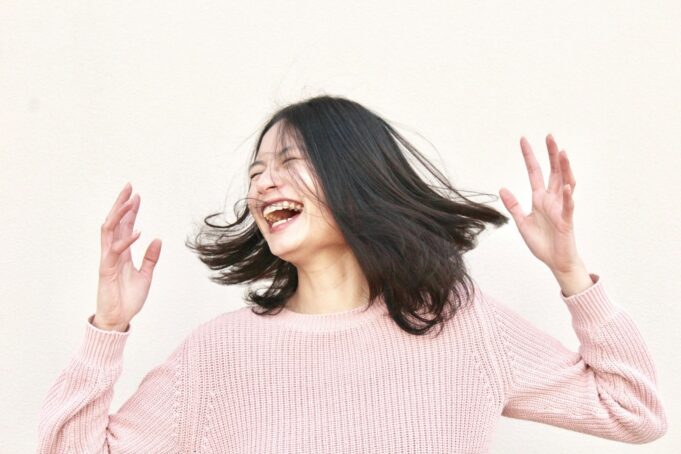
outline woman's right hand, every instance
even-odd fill
[[[135,268],[131,258],[130,245],[139,238],[139,231],[133,232],[133,227],[141,199],[137,193],[131,199],[132,187],[128,182],[119,195],[101,228],[101,254],[96,312],[92,324],[98,328],[107,330],[126,331],[131,320],[141,309],[148,295],[154,268],[160,255],[161,239],[154,239],[147,248],[143,261],[139,270]]]

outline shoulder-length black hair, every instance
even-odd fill
[[[255,159],[263,137],[272,126],[280,121],[280,135],[292,139],[308,163],[324,199],[317,202],[326,204],[349,247],[354,254],[369,285],[369,305],[382,296],[393,320],[407,333],[421,335],[428,333],[432,327],[454,316],[464,301],[469,302],[475,293],[475,285],[468,273],[463,254],[477,245],[477,236],[486,228],[485,222],[498,227],[508,222],[509,218],[492,208],[464,197],[423,155],[380,116],[358,103],[345,98],[324,95],[307,99],[278,110],[263,127],[252,153],[251,162]],[[272,280],[262,294],[248,286],[244,297],[257,315],[276,315],[297,288],[297,271],[294,265],[273,255],[250,213],[248,205],[235,206],[236,222],[222,226],[212,224],[210,219],[223,213],[215,213],[203,218],[208,229],[201,229],[194,242],[185,242],[211,270],[220,270],[219,276],[209,278],[218,284],[227,285]],[[439,188],[424,181],[410,165],[400,145],[417,159],[444,186]]]

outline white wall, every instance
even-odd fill
[[[207,213],[224,208],[231,217],[232,203],[245,192],[246,159],[258,128],[276,108],[308,96],[325,93],[347,96],[386,116],[439,164],[458,187],[495,194],[505,185],[530,209],[529,184],[519,145],[520,135],[527,136],[548,176],[548,162],[544,138],[550,131],[571,159],[577,180],[575,217],[578,247],[589,270],[600,274],[610,294],[634,316],[653,353],[670,422],[670,433],[650,445],[629,445],[535,423],[501,418],[493,453],[673,453],[681,446],[676,424],[681,411],[679,390],[680,248],[681,5],[676,1],[546,2],[463,1],[226,2],[76,2],[3,1],[0,5],[0,292],[2,385],[0,389],[0,452],[9,454],[35,450],[36,415],[41,399],[82,338],[87,316],[95,311],[100,226],[126,180],[143,198],[136,225],[143,233],[132,249],[137,265],[150,241],[157,236],[164,243],[147,304],[137,317],[126,349],[124,372],[116,387],[112,413],[132,394],[145,373],[164,358],[200,322],[242,306],[242,288],[222,288],[208,281],[209,272],[183,244]],[[578,344],[552,274],[527,249],[512,220],[505,228],[484,233],[479,248],[468,255],[476,280],[574,349]],[[500,199],[490,203],[508,215]]]

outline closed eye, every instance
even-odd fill
[[[289,158],[283,161],[283,163],[285,163],[292,160],[298,159],[300,158],[291,157],[293,158]],[[251,175],[250,178],[251,180],[256,176],[261,174],[263,172],[259,172]]]

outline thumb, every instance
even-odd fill
[[[499,192],[500,195],[505,208],[509,211],[517,225],[520,225],[521,221],[525,216],[521,206],[518,202],[514,195],[506,187],[502,187]]]
[[[140,270],[141,273],[151,276],[159,258],[162,242],[160,239],[154,239],[147,248]]]

